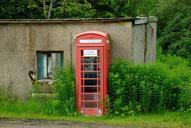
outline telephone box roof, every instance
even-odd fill
[[[77,39],[79,36],[90,34],[93,34],[100,35],[104,37],[107,37],[108,35],[109,34],[98,31],[88,31],[81,33],[77,35],[76,36]]]

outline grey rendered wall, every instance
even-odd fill
[[[133,62],[138,63],[145,63],[154,61],[156,58],[156,23],[151,23],[147,24],[135,25],[133,27],[133,32],[132,37],[133,35],[132,46],[132,57]]]
[[[132,39],[132,26],[131,22],[123,22],[121,23],[83,23],[61,24],[63,23],[55,24],[0,24],[0,87],[4,87],[8,88],[10,93],[20,98],[24,98],[28,96],[29,92],[31,91],[32,83],[29,78],[28,73],[29,69],[30,70],[36,71],[36,51],[64,51],[64,60],[68,60],[70,63],[71,61],[74,67],[75,63],[75,42],[74,37],[78,34],[82,32],[92,30],[96,30],[104,32],[109,34],[111,38],[111,58],[114,59],[121,57],[128,59],[132,59],[132,45],[131,47]]]
[[[151,23],[147,25],[147,33],[146,35],[147,39],[146,48],[146,52],[145,63],[151,62],[156,60],[156,44],[157,40],[156,42],[157,38],[156,35],[157,31],[156,33],[157,29],[157,24],[155,23]]]
[[[29,38],[29,28],[24,25],[13,25],[8,24],[4,25],[0,25],[0,86],[5,86],[9,89],[9,93],[12,94],[18,95],[23,98],[25,94],[29,91],[31,87],[31,83],[27,75],[28,71],[29,70],[33,67],[34,63],[34,59],[32,60],[31,56],[34,56],[34,53],[32,54],[31,44]]]
[[[0,81],[0,86],[4,86],[9,89],[10,93],[17,96],[21,98],[25,98],[29,93],[31,91],[32,83],[29,78],[28,73],[29,69],[30,70],[36,71],[36,52],[37,50],[44,51],[52,50],[53,51],[62,50],[60,51],[65,51],[65,56],[66,60],[69,55],[68,34],[61,26],[56,24],[52,25],[52,24],[48,25],[32,24],[6,24],[0,26]]]
[[[73,66],[75,66],[75,40],[73,39],[75,35],[76,35],[83,32],[92,30],[101,31],[109,34],[110,38],[110,44],[111,48],[110,55],[111,61],[116,59],[119,58],[132,59],[132,51],[131,47],[132,37],[132,26],[131,22],[125,22],[123,23],[88,23],[84,23],[73,25],[75,24],[69,24],[66,26],[69,31],[71,31],[73,36],[72,41],[72,54]]]
[[[133,58],[133,62],[138,63],[144,63],[145,54],[144,56],[145,48],[145,25],[143,24],[141,25],[134,25],[133,28],[133,32],[132,36],[133,36],[132,44],[132,48],[133,54],[132,52],[133,56],[132,54]]]

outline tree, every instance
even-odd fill
[[[159,20],[158,24],[159,32],[159,43],[162,48],[164,54],[174,54],[187,58],[191,60],[191,13],[191,1],[183,0],[175,0],[171,1],[169,0],[165,0],[164,3],[159,3],[161,4],[158,9],[156,15],[158,16]]]
[[[89,17],[87,18],[96,17],[127,17],[129,16],[134,17],[138,15],[145,15],[147,11],[148,13],[150,10],[155,2],[153,2],[153,0],[104,0],[18,0],[20,1],[14,0],[1,0],[0,3],[0,16],[3,18],[56,18],[80,18]],[[158,1],[159,0],[154,0],[154,1]]]
[[[60,0],[60,1],[57,7],[55,7],[52,11],[53,18],[87,18],[94,17],[95,15],[95,9],[93,9],[91,4],[86,0]]]

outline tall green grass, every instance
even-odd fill
[[[110,107],[108,107],[108,115],[129,116],[133,116],[137,114],[156,113],[164,112],[169,111],[191,111],[191,70],[189,64],[189,62],[179,57],[173,56],[164,56],[160,55],[157,62],[146,64],[132,64],[124,60],[118,60],[112,64],[110,68],[109,79],[109,94],[108,98],[110,103]],[[55,75],[54,80],[55,80],[54,84],[53,97],[31,97],[27,100],[23,101],[17,99],[9,95],[6,90],[1,90],[0,97],[0,113],[30,114],[55,115],[76,115],[75,102],[75,82],[74,75],[70,67],[65,66],[65,70],[59,70]]]
[[[152,113],[168,111],[187,110],[191,109],[191,104],[190,100],[191,96],[190,90],[191,86],[191,69],[189,66],[189,62],[179,57],[173,56],[165,56],[161,55],[155,63],[143,64],[132,64],[124,60],[118,60],[112,64],[110,69],[109,80],[109,93],[111,108],[111,113],[117,115],[131,115],[137,113]]]
[[[71,67],[67,66],[63,69],[57,69],[57,70],[54,77],[54,81],[55,81],[53,85],[52,96],[44,95],[44,96],[39,93],[41,84],[34,83],[33,88],[35,94],[34,97],[30,96],[27,100],[20,100],[10,95],[9,96],[8,90],[1,89],[0,92],[0,112],[5,113],[5,112],[10,113],[14,113],[21,114],[26,113],[35,114],[56,115],[60,114],[65,115],[71,115],[75,113],[75,83],[73,73],[71,69]]]
[[[76,112],[75,101],[75,81],[74,74],[71,67],[69,66],[65,66],[64,70],[58,70],[55,76],[54,91],[55,98],[54,99],[52,102],[55,107],[57,110],[57,112],[66,115],[70,115],[75,113]]]
[[[36,98],[31,98],[25,101],[16,99],[10,99],[12,98],[0,100],[0,113],[10,113],[21,114],[25,113],[32,114],[38,113],[45,114],[52,114],[51,101],[50,99],[44,98],[43,99],[35,97]]]

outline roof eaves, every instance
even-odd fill
[[[0,23],[2,24],[3,23],[68,23],[83,22],[114,22],[129,21],[133,21],[137,18],[127,17],[129,18],[125,18],[121,17],[123,18],[84,18],[68,19],[0,19]]]
[[[137,17],[133,22],[134,25],[145,24],[151,22],[157,22],[158,21],[157,17],[153,16],[149,16],[151,17]]]

